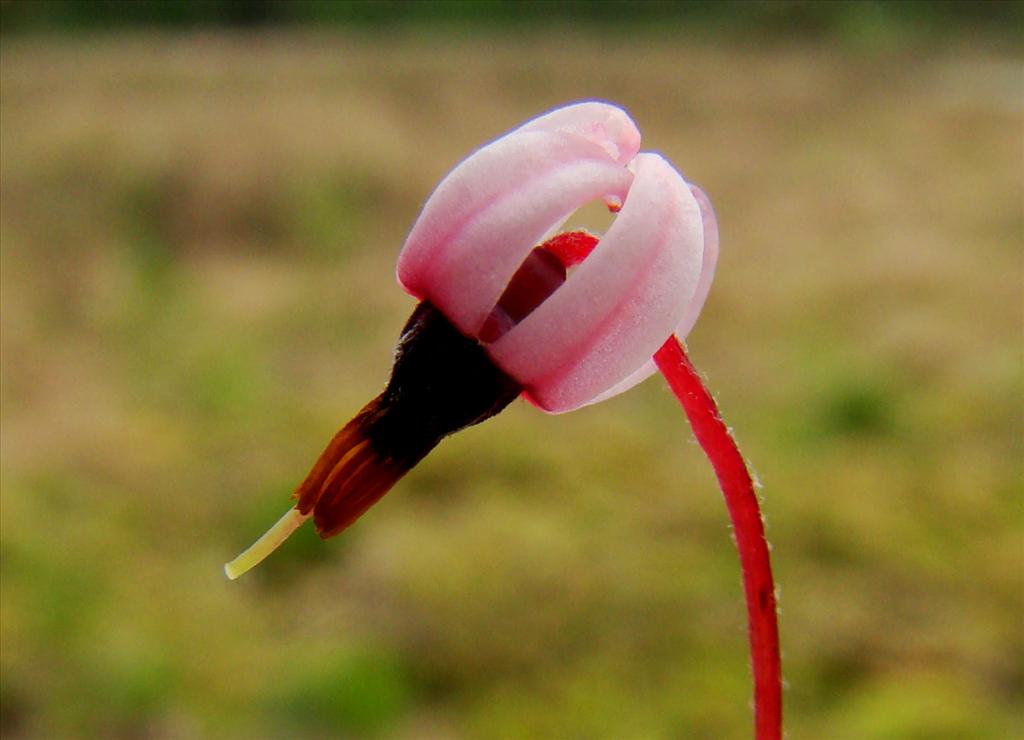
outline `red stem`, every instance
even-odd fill
[[[655,354],[654,359],[686,413],[696,437],[712,465],[722,490],[732,523],[742,571],[748,612],[752,667],[754,678],[755,736],[759,740],[778,740],[782,733],[781,665],[775,593],[769,551],[758,501],[752,480],[740,451],[722,419],[715,403],[686,354],[681,342],[673,335]]]

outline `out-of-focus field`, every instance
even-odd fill
[[[630,394],[568,416],[548,417],[523,404],[446,442],[348,533],[325,544],[304,530],[255,572],[231,584],[220,566],[276,518],[326,440],[385,382],[395,336],[414,303],[394,283],[393,263],[406,231],[435,182],[472,148],[529,116],[567,100],[602,96],[629,107],[653,147],[671,158],[715,200],[724,240],[717,282],[689,345],[760,478],[781,595],[788,729],[793,738],[1007,738],[1021,735],[1024,718],[1024,542],[1022,66],[1020,57],[969,41],[875,52],[808,45],[756,46],[629,38],[197,34],[5,39],[0,57],[2,242],[2,730],[5,738],[502,737],[747,737],[751,721],[744,603],[727,519],[714,478],[662,382],[653,379]]]

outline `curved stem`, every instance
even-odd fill
[[[777,740],[782,735],[782,707],[781,668],[775,591],[768,548],[758,500],[751,477],[741,453],[722,419],[715,403],[686,354],[681,342],[673,335],[655,354],[654,359],[686,413],[697,439],[714,468],[731,518],[741,565],[748,613],[752,668],[754,678],[755,737],[759,740]]]

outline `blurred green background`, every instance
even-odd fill
[[[793,738],[1007,738],[1024,736],[1024,419],[1024,162],[1021,4],[1001,3],[209,3],[15,2],[0,2],[0,297],[2,322],[1,731],[8,738],[649,738],[750,736],[750,683],[740,576],[723,504],[709,467],[660,379],[597,407],[550,418],[519,402],[495,420],[449,439],[349,532],[324,544],[306,529],[244,580],[228,583],[220,566],[273,522],[331,434],[384,384],[396,335],[414,303],[393,283],[394,258],[431,187],[468,151],[524,119],[566,101],[600,96],[629,108],[646,137],[712,195],[721,223],[723,249],[717,280],[689,346],[760,478],[781,597],[788,731]]]

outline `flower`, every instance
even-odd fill
[[[640,151],[640,132],[624,110],[604,102],[584,102],[560,108],[527,122],[473,153],[447,176],[428,199],[398,258],[397,278],[409,293],[436,306],[464,335],[478,338],[499,299],[530,250],[554,233],[573,212],[590,201],[603,200],[619,214],[594,251],[571,277],[528,315],[485,348],[491,360],[523,385],[529,398],[544,411],[559,413],[615,396],[655,372],[652,356],[669,335],[685,336],[695,322],[709,290],[717,257],[717,226],[708,198],[659,154]]]
[[[259,562],[309,517],[325,539],[346,529],[447,435],[494,416],[521,394],[547,412],[562,413],[614,396],[660,370],[682,407],[719,480],[733,526],[744,579],[754,680],[755,732],[759,740],[780,739],[782,724],[781,679],[775,590],[761,514],[751,475],[716,405],[687,356],[682,341],[697,319],[709,291],[718,256],[718,229],[709,199],[659,154],[640,151],[640,132],[624,110],[604,102],[585,102],[560,108],[527,122],[473,153],[444,178],[426,203],[399,256],[397,275],[402,287],[421,300],[401,333],[389,385],[334,436],[294,495],[298,502],[262,537],[224,569],[234,579]],[[601,199],[618,215],[603,237],[581,231],[559,232],[561,224],[580,206]]]
[[[656,369],[653,355],[669,336],[685,336],[700,313],[713,277],[718,249],[716,220],[707,197],[659,154],[640,151],[640,132],[623,109],[603,102],[584,102],[560,108],[525,123],[474,152],[443,179],[424,206],[398,258],[397,277],[405,289],[422,300],[402,332],[389,385],[334,437],[294,495],[299,502],[263,538],[226,568],[232,578],[256,564],[310,516],[322,537],[334,536],[355,521],[448,434],[496,415],[521,393],[546,412],[561,413],[614,396],[648,377]],[[618,215],[602,237],[579,231],[559,233],[560,226],[576,209],[599,199]]]
[[[640,132],[625,110],[608,103],[592,101],[569,105],[532,119],[472,153],[442,180],[425,204],[398,257],[397,276],[401,285],[421,301],[401,333],[391,377],[384,392],[365,406],[331,441],[295,493],[296,505],[252,547],[225,567],[232,579],[257,563],[311,516],[321,537],[331,537],[352,524],[447,435],[497,414],[521,393],[546,412],[561,413],[620,394],[656,371],[655,354],[669,337],[686,335],[697,318],[710,288],[718,253],[718,230],[708,198],[659,154],[640,151]],[[603,237],[580,231],[559,233],[560,226],[578,208],[599,199],[618,215]]]

